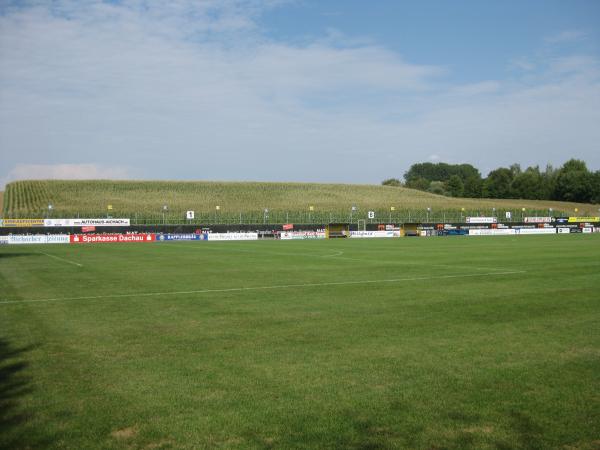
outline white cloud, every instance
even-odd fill
[[[17,167],[40,167],[41,171],[52,175],[59,166],[83,167],[95,160],[99,169],[78,172],[86,177],[110,177],[111,167],[122,168],[124,176],[178,179],[233,179],[377,182],[395,169],[400,176],[410,164],[436,154],[440,160],[464,161],[489,166],[512,163],[559,163],[572,156],[586,159],[592,167],[600,167],[600,158],[594,144],[600,140],[599,78],[596,59],[588,56],[537,61],[525,79],[483,80],[465,86],[446,82],[444,68],[410,63],[400,55],[366,40],[346,40],[343,34],[330,33],[328,37],[293,45],[267,39],[261,34],[258,19],[263,8],[277,4],[256,1],[160,2],[138,3],[108,4],[89,0],[84,3],[64,1],[15,10],[0,16],[0,175],[13,177]]]

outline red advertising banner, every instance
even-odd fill
[[[83,226],[82,228],[82,232],[86,233],[88,232],[92,232],[96,231],[96,227],[94,226]]]
[[[283,224],[283,230],[293,230],[294,226],[293,224]]]
[[[70,235],[70,243],[117,243],[138,242],[142,243],[155,241],[155,234],[89,234],[85,235]]]

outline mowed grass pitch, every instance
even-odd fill
[[[206,242],[68,246],[0,246],[0,394],[0,448],[395,448],[426,449],[599,448],[600,435],[600,235],[308,241]]]

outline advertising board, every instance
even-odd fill
[[[66,244],[70,242],[70,236],[65,234],[66,235],[8,235],[8,244],[14,245],[25,244]]]
[[[552,217],[526,217],[522,220],[526,223],[548,223],[552,222]]]
[[[582,229],[582,233],[592,233],[593,231],[593,227],[583,227]]]
[[[8,236],[0,236],[0,245],[7,245],[8,243]]]
[[[205,240],[207,235],[203,234],[187,233],[189,234],[156,234],[154,239],[158,242],[165,241],[188,241]]]
[[[557,229],[557,233],[560,234],[569,234],[570,232],[570,228],[566,227],[558,227]]]
[[[548,227],[550,228],[519,228],[515,229],[517,235],[518,234],[525,235],[525,234],[529,235],[536,234],[556,234],[556,229],[552,227]]]
[[[287,224],[283,224],[282,228],[284,231],[288,231],[293,230],[294,226],[293,224],[289,223]]]
[[[508,229],[468,229],[468,236],[490,236],[511,235],[516,235],[516,229]]]
[[[10,219],[4,218],[2,225],[4,227],[37,227],[44,226],[44,219]]]
[[[466,222],[469,223],[497,223],[497,218],[495,217],[466,217]]]
[[[569,223],[584,222],[600,222],[600,217],[569,217],[568,220]]]
[[[350,231],[350,238],[390,238],[394,237],[394,230],[386,230],[384,231]]]
[[[280,239],[284,240],[307,239],[325,239],[326,236],[325,231],[285,231],[280,233]]]
[[[155,234],[86,234],[84,235],[70,235],[70,243],[82,244],[87,243],[118,243],[137,242],[142,243],[155,241]]]
[[[258,233],[254,232],[230,232],[226,233],[208,233],[205,238],[210,241],[229,241],[252,240],[258,240]]]
[[[124,218],[98,218],[94,219],[82,218],[73,218],[71,219],[45,219],[43,222],[43,226],[50,227],[75,227],[94,226],[98,227],[107,226],[130,226],[130,219]]]

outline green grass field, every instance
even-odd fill
[[[428,449],[600,449],[600,235],[553,236],[366,240],[155,243],[0,247],[0,448],[137,449],[259,448]]]
[[[49,203],[53,205],[52,216],[61,218],[84,217],[94,218],[106,216],[108,204],[112,206],[110,213],[113,217],[127,217],[137,222],[162,223],[165,219],[173,223],[182,223],[187,209],[196,211],[196,223],[264,223],[263,210],[269,209],[269,223],[325,223],[350,220],[349,216],[352,205],[358,207],[353,219],[365,218],[368,210],[376,210],[378,218],[398,222],[425,220],[431,218],[438,221],[457,220],[462,216],[486,214],[504,216],[504,211],[511,211],[515,217],[525,215],[535,216],[560,215],[597,216],[600,205],[550,201],[511,199],[470,199],[447,197],[406,188],[374,185],[306,183],[230,182],[195,181],[191,182],[163,181],[110,181],[106,180],[68,181],[55,180],[41,181],[26,180],[7,184],[4,199],[3,217],[22,218],[46,217]],[[163,205],[169,209],[163,218]],[[429,206],[431,213],[425,214]],[[390,207],[396,208],[392,214]]]

